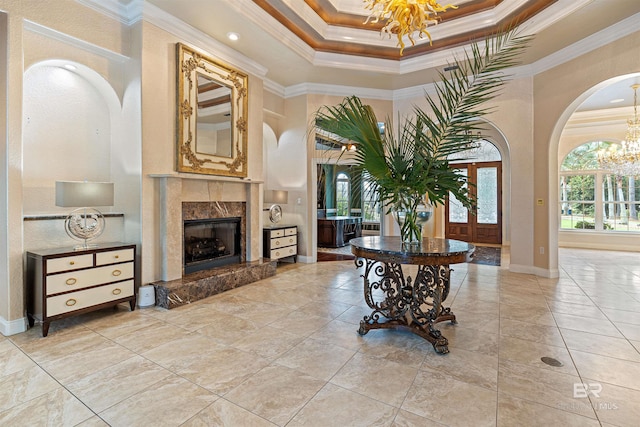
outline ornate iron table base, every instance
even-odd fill
[[[453,324],[457,323],[456,318],[449,308],[445,308],[441,305],[447,298],[449,290],[450,269],[448,265],[419,265],[415,279],[405,275],[400,264],[391,262],[382,262],[370,259],[358,258],[354,262],[359,269],[366,263],[364,275],[364,294],[366,303],[373,311],[360,322],[359,334],[364,335],[371,329],[404,329],[423,337],[431,343],[437,353],[444,354],[448,353],[448,341],[434,325],[440,322],[450,320]]]

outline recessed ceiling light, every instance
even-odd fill
[[[236,41],[240,39],[239,34],[238,34],[234,32],[228,32],[227,35],[228,39],[232,41]]]
[[[65,64],[64,67],[65,68],[68,70],[69,70],[73,71],[77,69],[77,67],[71,64]]]
[[[622,98],[617,98],[619,99],[614,99],[609,102],[612,104],[619,103],[624,101],[624,99]]]

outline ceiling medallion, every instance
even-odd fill
[[[431,34],[425,29],[430,25],[434,25],[438,23],[438,12],[444,12],[448,9],[457,9],[457,6],[448,4],[443,6],[435,0],[363,0],[367,3],[364,8],[371,10],[370,15],[366,18],[365,24],[370,21],[374,23],[386,21],[386,25],[381,29],[381,33],[387,33],[391,38],[391,34],[397,35],[399,48],[401,57],[405,46],[403,38],[406,34],[414,47],[415,43],[413,35],[416,31],[421,39],[425,34],[431,43]]]

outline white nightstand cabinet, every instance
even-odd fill
[[[282,226],[274,225],[263,229],[263,257],[275,260],[292,257],[295,263],[297,260],[297,226]]]
[[[47,337],[50,322],[125,302],[129,302],[131,310],[135,310],[136,294],[135,262],[136,246],[128,244],[106,244],[94,248],[75,250],[71,248],[59,249],[36,250],[27,252],[27,313],[29,324],[32,328],[37,320],[42,322],[42,336]]]

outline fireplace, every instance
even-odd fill
[[[225,265],[241,263],[241,218],[236,216],[231,218],[219,218],[184,220],[184,240],[183,247],[184,273],[188,274]]]

